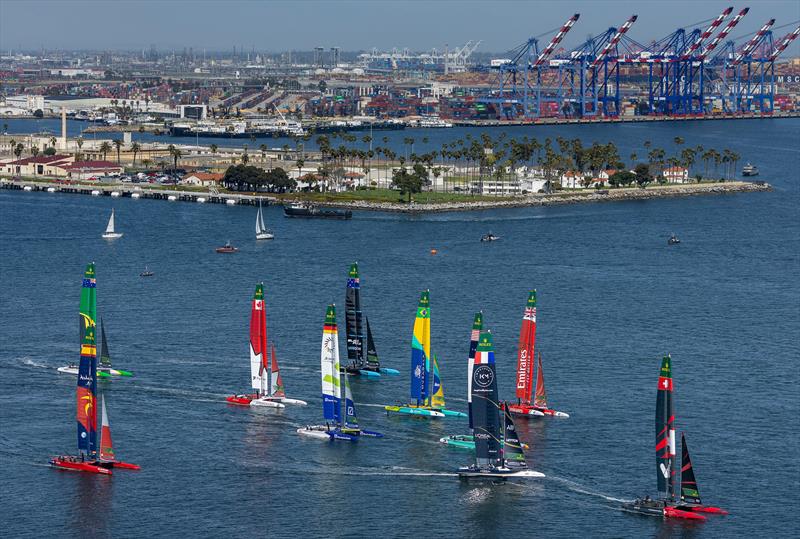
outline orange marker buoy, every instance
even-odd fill
[[[436,255],[438,253],[437,249],[431,249],[430,252],[431,255]]]

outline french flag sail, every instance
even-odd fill
[[[341,400],[340,365],[338,343],[338,331],[336,321],[335,305],[328,305],[323,330],[321,349],[321,367],[323,412],[325,420],[340,425],[342,424],[341,411]]]
[[[526,306],[524,311],[522,324],[518,346],[518,356],[516,386],[516,396],[520,402],[527,405],[531,404],[532,389],[533,385],[535,340],[536,334],[536,290],[530,290]]]
[[[87,265],[82,283],[79,318],[80,352],[79,370],[76,395],[78,450],[92,457],[96,456],[98,448],[97,443],[97,413],[96,406],[97,384],[97,369],[96,322],[97,315],[96,300],[96,276],[94,262]]]
[[[470,393],[472,402],[473,430],[475,445],[476,466],[482,469],[497,467],[501,464],[500,430],[498,390],[495,367],[495,360],[492,333],[482,330],[474,360]]]

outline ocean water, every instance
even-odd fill
[[[276,233],[275,241],[255,243],[254,208],[0,191],[0,502],[3,533],[9,537],[290,536],[406,537],[435,534],[459,537],[789,537],[798,535],[798,400],[800,120],[541,128],[524,133],[536,136],[583,136],[588,141],[614,139],[625,156],[647,138],[664,147],[678,134],[689,144],[732,148],[757,165],[774,192],[648,201],[412,216],[358,212],[349,223],[284,219],[279,208],[267,207],[264,217]],[[473,313],[483,309],[486,327],[494,331],[501,396],[513,398],[516,343],[528,289],[539,292],[537,348],[542,352],[550,404],[572,418],[518,420],[521,438],[530,445],[528,464],[548,477],[498,485],[460,482],[454,473],[471,455],[438,444],[440,436],[468,432],[466,419],[429,420],[385,415],[381,405],[402,402],[408,397],[411,329],[417,300],[422,289],[431,289],[433,349],[440,361],[448,408],[466,410],[466,356]],[[359,261],[363,300],[384,365],[401,370],[401,376],[351,381],[363,427],[385,433],[385,438],[333,444],[302,439],[295,428],[321,420],[319,349],[326,304],[337,302],[341,329],[347,266]],[[77,314],[83,268],[89,260],[97,263],[98,312],[105,322],[113,361],[137,376],[98,383],[106,397],[118,458],[140,464],[143,470],[101,477],[51,470],[46,464],[51,455],[75,451],[74,378],[55,369],[78,358]],[[678,428],[687,435],[703,501],[729,509],[730,515],[699,523],[670,522],[621,512],[620,502],[655,492],[654,417],[657,371],[663,353],[672,353]],[[275,341],[288,395],[309,401],[309,406],[260,411],[226,405],[224,397],[248,387],[248,306],[256,282],[265,282],[270,340]],[[111,243],[100,239],[112,206],[124,237]],[[229,239],[242,250],[234,256],[217,255],[213,249]],[[489,229],[503,239],[484,245],[477,240]],[[675,231],[682,244],[668,247],[665,239]],[[148,280],[137,276],[146,264],[156,275]]]

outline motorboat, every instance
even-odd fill
[[[748,176],[755,176],[759,175],[759,171],[757,167],[748,162],[743,168],[742,171],[742,175],[747,177]]]
[[[224,246],[216,248],[215,250],[217,253],[226,254],[231,254],[236,253],[240,250],[239,249],[231,245],[230,241],[228,241]]]
[[[680,244],[680,239],[673,233],[668,240],[668,245],[675,245]]]
[[[494,233],[488,232],[490,233],[484,234],[481,238],[481,242],[489,242],[498,240],[500,237],[493,234]]]

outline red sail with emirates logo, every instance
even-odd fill
[[[518,347],[518,358],[516,384],[516,397],[524,404],[531,404],[534,357],[536,330],[536,289],[529,292],[528,300],[524,312]]]

